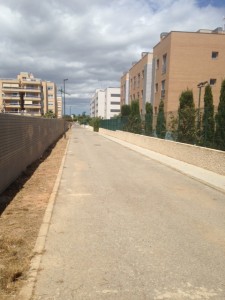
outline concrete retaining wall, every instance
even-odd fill
[[[186,144],[150,137],[134,134],[128,132],[118,131],[112,131],[100,128],[99,132],[122,140],[136,145],[162,154],[187,163],[209,170],[217,173],[225,176],[225,152]]]
[[[60,119],[46,119],[12,115],[0,114],[0,193],[16,179],[26,168],[29,165],[39,158],[49,146],[57,140],[67,129],[67,125],[65,121]]]

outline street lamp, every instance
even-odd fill
[[[196,86],[199,88],[199,92],[198,107],[198,122],[197,127],[198,125],[198,129],[199,131],[201,126],[200,122],[201,124],[200,119],[200,109],[201,95],[201,91],[202,87],[203,87],[209,82],[207,81],[203,82],[201,82]]]
[[[64,116],[66,114],[65,111],[66,113],[65,108],[66,108],[65,101],[65,92],[66,94],[65,89],[65,82],[69,80],[67,79],[63,79],[64,87]]]

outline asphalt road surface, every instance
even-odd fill
[[[211,188],[168,167],[120,145],[98,134],[78,127],[73,128],[60,186],[54,209],[46,245],[36,283],[33,299],[37,300],[103,299],[214,299],[225,300],[225,194]]]

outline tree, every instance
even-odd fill
[[[131,111],[131,109],[130,105],[125,104],[121,106],[121,115],[122,117],[127,116],[129,116]]]
[[[131,102],[131,111],[129,116],[128,121],[126,128],[127,131],[134,133],[140,134],[142,130],[141,121],[139,106],[139,101],[137,100],[135,100]]]
[[[207,85],[205,89],[204,100],[204,106],[203,121],[202,140],[202,144],[207,147],[213,147],[215,129],[214,112],[213,97],[211,87],[210,85]]]
[[[152,134],[153,126],[153,108],[151,103],[147,102],[145,106],[146,111],[145,118],[145,134],[149,136]]]
[[[51,110],[49,110],[44,114],[44,118],[56,118],[56,114]]]
[[[220,99],[218,109],[218,111],[216,115],[216,123],[215,140],[215,144],[218,150],[225,150],[225,80],[223,80],[221,87],[220,95]]]
[[[99,117],[95,117],[91,119],[90,122],[90,126],[93,126],[93,131],[94,131],[98,132],[99,130],[101,118]]]
[[[162,99],[159,106],[159,111],[157,116],[156,133],[158,138],[160,138],[164,139],[166,134],[166,121],[164,111],[164,103]]]
[[[193,93],[191,90],[187,90],[182,92],[179,100],[178,119],[178,132],[177,137],[179,142],[187,143],[192,144],[196,142],[196,136],[195,115],[196,115],[193,97]]]

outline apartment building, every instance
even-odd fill
[[[58,113],[57,116],[58,118],[62,118],[63,114],[62,107],[62,96],[57,96],[57,109]]]
[[[130,104],[134,100],[139,100],[139,106],[141,114],[145,114],[145,102],[153,102],[152,83],[152,67],[153,53],[147,52],[142,52],[141,59],[137,62],[133,63],[132,66],[128,72],[124,74],[121,78],[121,92],[122,90],[121,104],[126,104],[127,98]],[[129,81],[129,87],[128,84],[128,79]]]
[[[123,77],[122,75],[120,83],[121,87],[121,106],[126,104],[127,106],[129,103],[129,72],[124,72]]]
[[[120,88],[118,87],[109,87],[105,89],[105,108],[104,119],[110,119],[115,116],[116,116],[120,113],[121,109],[120,98]]]
[[[118,87],[109,87],[104,90],[102,89],[97,89],[91,99],[90,104],[90,116],[93,117],[100,117],[104,119],[109,119],[119,114],[121,110],[120,109],[120,88]]]
[[[42,81],[43,92],[44,108],[44,114],[48,111],[50,110],[54,112],[57,116],[58,114],[58,110],[57,93],[57,88],[55,83],[54,82],[46,81]]]
[[[161,98],[164,102],[165,112],[177,111],[179,106],[179,99],[181,92],[190,88],[193,92],[196,108],[198,108],[199,96],[200,94],[199,83],[208,82],[211,86],[214,99],[214,105],[218,107],[221,83],[225,76],[225,33],[221,27],[214,30],[199,30],[196,32],[186,32],[172,31],[168,33],[162,33],[160,37],[160,41],[153,49],[153,58],[154,72],[153,76],[154,92],[154,113],[157,113]],[[203,98],[204,94],[202,90],[200,102],[200,108],[203,108],[204,104]]]
[[[104,118],[105,112],[105,91],[101,89],[96,89],[96,90],[91,99],[90,104],[90,116],[93,117],[99,117]]]
[[[33,76],[33,74],[26,72],[21,72],[16,79],[4,78],[0,79],[0,112],[7,113],[22,113],[27,115],[36,116],[41,116],[45,113],[50,109],[57,115],[56,89],[56,85],[52,82],[47,82]]]

